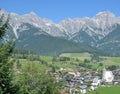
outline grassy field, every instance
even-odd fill
[[[91,54],[87,53],[64,53],[59,56],[61,57],[65,57],[76,58],[82,61],[86,60],[84,59],[89,59],[90,61],[91,57]],[[100,62],[104,64],[106,66],[112,65],[116,65],[120,66],[120,57],[112,57],[104,56],[100,56],[100,58],[104,59],[101,61]]]
[[[52,57],[50,56],[40,56],[40,60],[41,59],[47,62],[51,62],[52,61]]]
[[[103,65],[107,65],[105,66],[110,65],[120,65],[120,57],[102,57],[104,56],[100,57],[104,59],[105,60],[101,62],[105,64]]]
[[[33,55],[30,57],[34,57],[34,56],[46,62],[48,62],[46,63],[50,66],[55,66],[57,69],[62,68],[74,68],[79,67],[80,64],[85,64],[84,62],[85,59],[89,60],[91,62],[87,63],[86,62],[86,66],[84,67],[93,69],[97,70],[95,69],[101,70],[105,67],[103,66],[109,67],[107,66],[113,65],[120,66],[120,57],[114,57],[102,56],[98,56],[102,59],[98,62],[95,62],[91,61],[91,57],[92,55],[88,53],[62,53],[59,57],[55,57],[56,60],[53,62],[53,57],[49,56],[37,56]],[[29,62],[29,57],[27,61],[27,59],[20,59],[21,64],[24,66],[25,64],[29,64],[30,60]],[[62,57],[69,57],[70,59],[71,60],[60,61],[61,56]],[[39,61],[35,60],[37,61],[31,61],[39,65],[41,61],[37,60]],[[98,65],[101,63],[104,65],[102,66]],[[89,66],[91,67],[88,67]]]
[[[108,87],[101,87],[97,89],[96,90],[89,93],[87,94],[120,94],[120,86],[112,86]]]
[[[91,59],[90,55],[91,57],[91,54],[87,53],[64,53],[59,56],[61,57],[68,57],[78,59],[84,61],[84,59]]]
[[[36,69],[37,67],[41,70],[50,70],[49,67],[45,66],[47,65],[41,64],[41,62],[37,61],[31,61],[24,59],[19,59],[19,61],[21,65],[21,69],[23,69],[23,70],[27,67]],[[15,63],[15,67],[16,69],[16,65]]]

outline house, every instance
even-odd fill
[[[75,89],[73,84],[66,84],[65,87],[69,88],[69,94],[75,94]]]
[[[91,75],[88,75],[84,76],[84,82],[87,83],[91,81],[92,81],[92,76]]]
[[[80,86],[80,89],[82,94],[86,94],[87,85],[84,85]]]
[[[79,77],[80,77],[80,73],[78,72],[68,72],[68,74],[74,75],[74,78]]]
[[[98,76],[94,78],[93,81],[93,85],[97,85],[96,86],[100,85],[101,80],[99,76]]]

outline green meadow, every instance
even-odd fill
[[[106,66],[114,65],[118,65],[119,67],[120,63],[120,57],[116,57],[104,56],[99,56],[101,60],[99,62],[104,64]],[[68,57],[78,59],[82,61],[84,61],[86,59],[90,60],[91,58],[91,54],[87,53],[63,53],[59,56],[62,57]],[[97,65],[95,64],[94,64],[95,66]]]
[[[120,94],[120,86],[111,86],[109,87],[100,87],[94,91],[93,91],[87,94]]]

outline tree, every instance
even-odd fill
[[[21,69],[21,65],[22,66],[19,60],[17,60],[16,65],[17,69]]]
[[[109,65],[107,69],[111,71],[115,70],[117,67],[116,65],[111,65],[110,67]]]
[[[86,59],[84,59],[84,63],[90,63],[90,60]]]
[[[52,72],[56,72],[56,67],[54,66],[52,66]]]
[[[18,74],[19,76],[19,78],[17,79],[21,85],[19,86],[21,86],[20,90],[20,94],[59,94],[59,83],[57,82],[56,81],[50,74],[45,71],[47,70],[45,69],[49,67],[44,68],[46,67],[45,66],[44,64],[34,63],[30,61],[29,62],[25,62],[27,63],[23,65],[25,66],[21,69],[21,73],[23,74]]]
[[[5,43],[1,43],[0,48],[0,94],[17,94],[18,88],[17,86],[12,83],[12,71],[13,73],[12,69],[13,63],[11,59],[10,61],[10,57],[13,50],[13,45],[15,45],[11,42],[13,41],[9,41]],[[4,16],[2,13],[2,16],[0,18],[0,39],[2,40],[5,35],[5,33],[8,27],[9,21],[9,16],[5,22],[3,20]],[[0,11],[1,13],[1,9]]]
[[[103,63],[99,63],[99,66],[103,66]]]

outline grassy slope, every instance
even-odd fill
[[[64,53],[59,56],[61,57],[66,57],[77,58],[83,61],[85,59],[90,59],[90,54],[88,53]]]
[[[110,65],[120,65],[120,57],[101,57],[106,59],[101,63],[105,63],[103,64],[107,66]]]
[[[109,57],[105,56],[101,56],[99,57],[104,59],[104,60],[100,62],[102,63],[106,66],[113,65],[119,65],[120,67],[120,57]],[[91,57],[91,54],[87,53],[64,53],[59,56],[61,56],[68,57],[81,59],[79,60],[83,61],[85,59],[91,59],[90,55]]]
[[[120,86],[112,86],[110,87],[101,87],[99,88],[95,91],[93,91],[87,94],[119,94],[120,92]],[[96,93],[97,90],[98,93]]]

